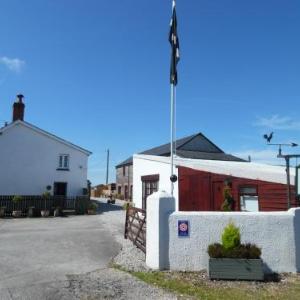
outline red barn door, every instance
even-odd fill
[[[213,182],[213,202],[214,210],[216,211],[220,211],[224,200],[223,199],[223,194],[224,182],[220,181],[216,182]]]

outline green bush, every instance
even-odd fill
[[[261,249],[254,244],[249,243],[245,244],[240,244],[240,231],[238,227],[236,227],[231,221],[224,229],[222,236],[222,244],[216,243],[209,245],[207,252],[211,258],[235,258],[252,259],[256,259],[260,258],[261,254]]]
[[[128,202],[128,201],[124,203],[123,208],[125,210],[126,210],[131,207],[133,207],[133,206],[132,202]]]
[[[222,244],[225,249],[232,249],[240,245],[240,231],[238,227],[236,227],[231,221],[225,228],[222,235]]]
[[[251,259],[256,259],[260,258],[261,254],[261,249],[259,248],[254,244],[242,244],[235,248],[231,249],[225,249],[222,244],[217,243],[209,245],[208,249],[208,253],[211,258],[230,258]]]
[[[88,209],[94,211],[96,211],[98,207],[98,205],[96,203],[92,202],[90,203],[89,204]]]
[[[14,202],[12,203],[17,203],[22,200],[22,196],[16,195],[15,195],[12,200]]]
[[[219,243],[215,243],[208,246],[208,251],[207,251],[210,257],[215,258],[223,258],[224,256],[224,251],[223,246]]]
[[[45,198],[49,198],[51,195],[52,194],[48,191],[46,191],[41,195]]]

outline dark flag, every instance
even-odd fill
[[[177,33],[177,21],[176,12],[175,1],[173,1],[173,8],[171,22],[170,24],[169,41],[171,45],[172,51],[171,57],[170,76],[170,83],[176,85],[177,85],[177,65],[179,61],[180,58],[179,53],[179,41]]]

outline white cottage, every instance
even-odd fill
[[[17,100],[13,106],[13,119],[11,123],[6,125],[0,129],[0,195],[40,195],[48,189],[52,195],[71,196],[79,196],[87,193],[87,170],[88,158],[91,152],[82,148],[24,121],[24,114],[25,106],[23,102],[23,95],[18,95]]]

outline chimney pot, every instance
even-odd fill
[[[24,96],[22,94],[18,94],[17,96],[17,100],[14,102],[13,107],[13,122],[19,120],[23,121],[24,119],[25,103],[24,105],[23,100]]]

